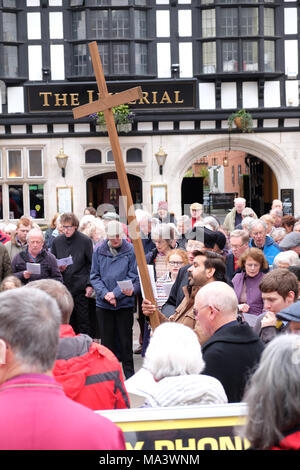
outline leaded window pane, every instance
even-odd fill
[[[223,43],[223,71],[227,72],[238,71],[238,46],[237,42],[231,42],[227,41]]]
[[[204,42],[202,46],[202,59],[203,65],[202,67],[203,73],[216,73],[216,43],[214,42]]]
[[[237,36],[238,34],[238,10],[235,8],[222,8],[221,11],[221,25],[220,30],[221,36]]]
[[[119,38],[129,37],[129,12],[126,10],[112,10],[112,37]]]
[[[209,37],[214,37],[216,34],[216,26],[215,13],[215,9],[208,9],[202,11],[202,37],[206,38]]]
[[[245,36],[250,36],[257,35],[258,33],[258,9],[256,8],[242,8],[241,11],[241,34]]]

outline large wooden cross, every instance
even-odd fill
[[[73,109],[73,115],[75,119],[87,116],[97,112],[103,112],[114,158],[117,173],[121,192],[127,204],[127,216],[129,229],[133,244],[145,297],[155,305],[155,301],[149,274],[139,229],[136,219],[135,214],[132,197],[124,164],[117,131],[112,110],[113,107],[124,104],[142,97],[142,91],[141,87],[136,87],[113,95],[109,95],[103,71],[102,64],[98,49],[97,42],[90,42],[89,47],[90,53],[95,74],[100,98],[95,101]],[[155,329],[159,324],[159,311],[149,317],[152,329]]]

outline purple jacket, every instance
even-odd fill
[[[237,296],[239,303],[241,303],[240,300],[242,292],[244,279],[246,283],[246,293],[247,303],[250,307],[249,314],[260,315],[263,310],[263,302],[259,285],[265,273],[260,272],[253,278],[246,275],[245,271],[238,273],[232,278],[233,287]]]

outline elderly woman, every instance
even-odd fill
[[[276,228],[273,229],[271,236],[275,243],[279,244],[283,239],[287,233],[285,229],[286,228],[280,227]]]
[[[255,315],[260,315],[263,310],[263,301],[259,285],[265,273],[268,269],[268,263],[262,251],[257,248],[249,248],[239,257],[238,265],[241,269],[241,272],[235,275],[232,280],[233,287],[237,296],[239,304],[239,311],[243,313]]]
[[[246,424],[238,433],[249,440],[252,449],[259,450],[300,450],[300,435],[299,431],[300,421],[300,409],[299,405],[300,387],[300,336],[295,334],[284,334],[276,337],[267,345],[263,353],[258,367],[248,383],[243,399],[248,406],[247,420]]]
[[[297,253],[295,251],[291,250],[287,250],[287,251],[280,252],[274,259],[273,264],[273,269],[278,268],[289,268],[289,266],[298,265],[300,264],[299,257]]]
[[[207,404],[227,403],[227,397],[223,387],[219,381],[213,377],[200,374],[204,367],[200,344],[194,331],[190,328],[181,324],[173,323],[164,323],[155,329],[145,356],[144,368],[151,373],[156,383],[143,393],[146,397],[145,406],[157,407],[174,406],[198,405]]]
[[[120,359],[122,363],[125,376],[127,378],[134,374],[134,369],[132,344],[133,311],[135,303],[134,294],[138,293],[140,289],[138,277],[137,266],[134,250],[132,244],[125,239],[126,236],[123,229],[123,225],[118,221],[109,221],[106,227],[107,239],[94,251],[90,276],[91,283],[96,293],[96,311],[102,344],[112,350],[117,356],[116,345],[116,334],[117,332],[120,349]],[[117,281],[131,281],[131,286],[122,290]]]

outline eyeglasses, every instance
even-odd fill
[[[73,228],[73,226],[63,226],[65,225],[62,226],[63,230],[68,230]]]
[[[209,304],[207,304],[203,306],[198,309],[194,308],[193,309],[192,311],[195,317],[198,315],[199,311],[209,306]],[[210,306],[218,312],[220,312],[220,309],[215,306]]]
[[[251,268],[255,268],[260,267],[260,264],[254,263],[245,263],[245,266]]]
[[[169,264],[172,266],[180,266],[184,264],[182,261],[169,261]]]

